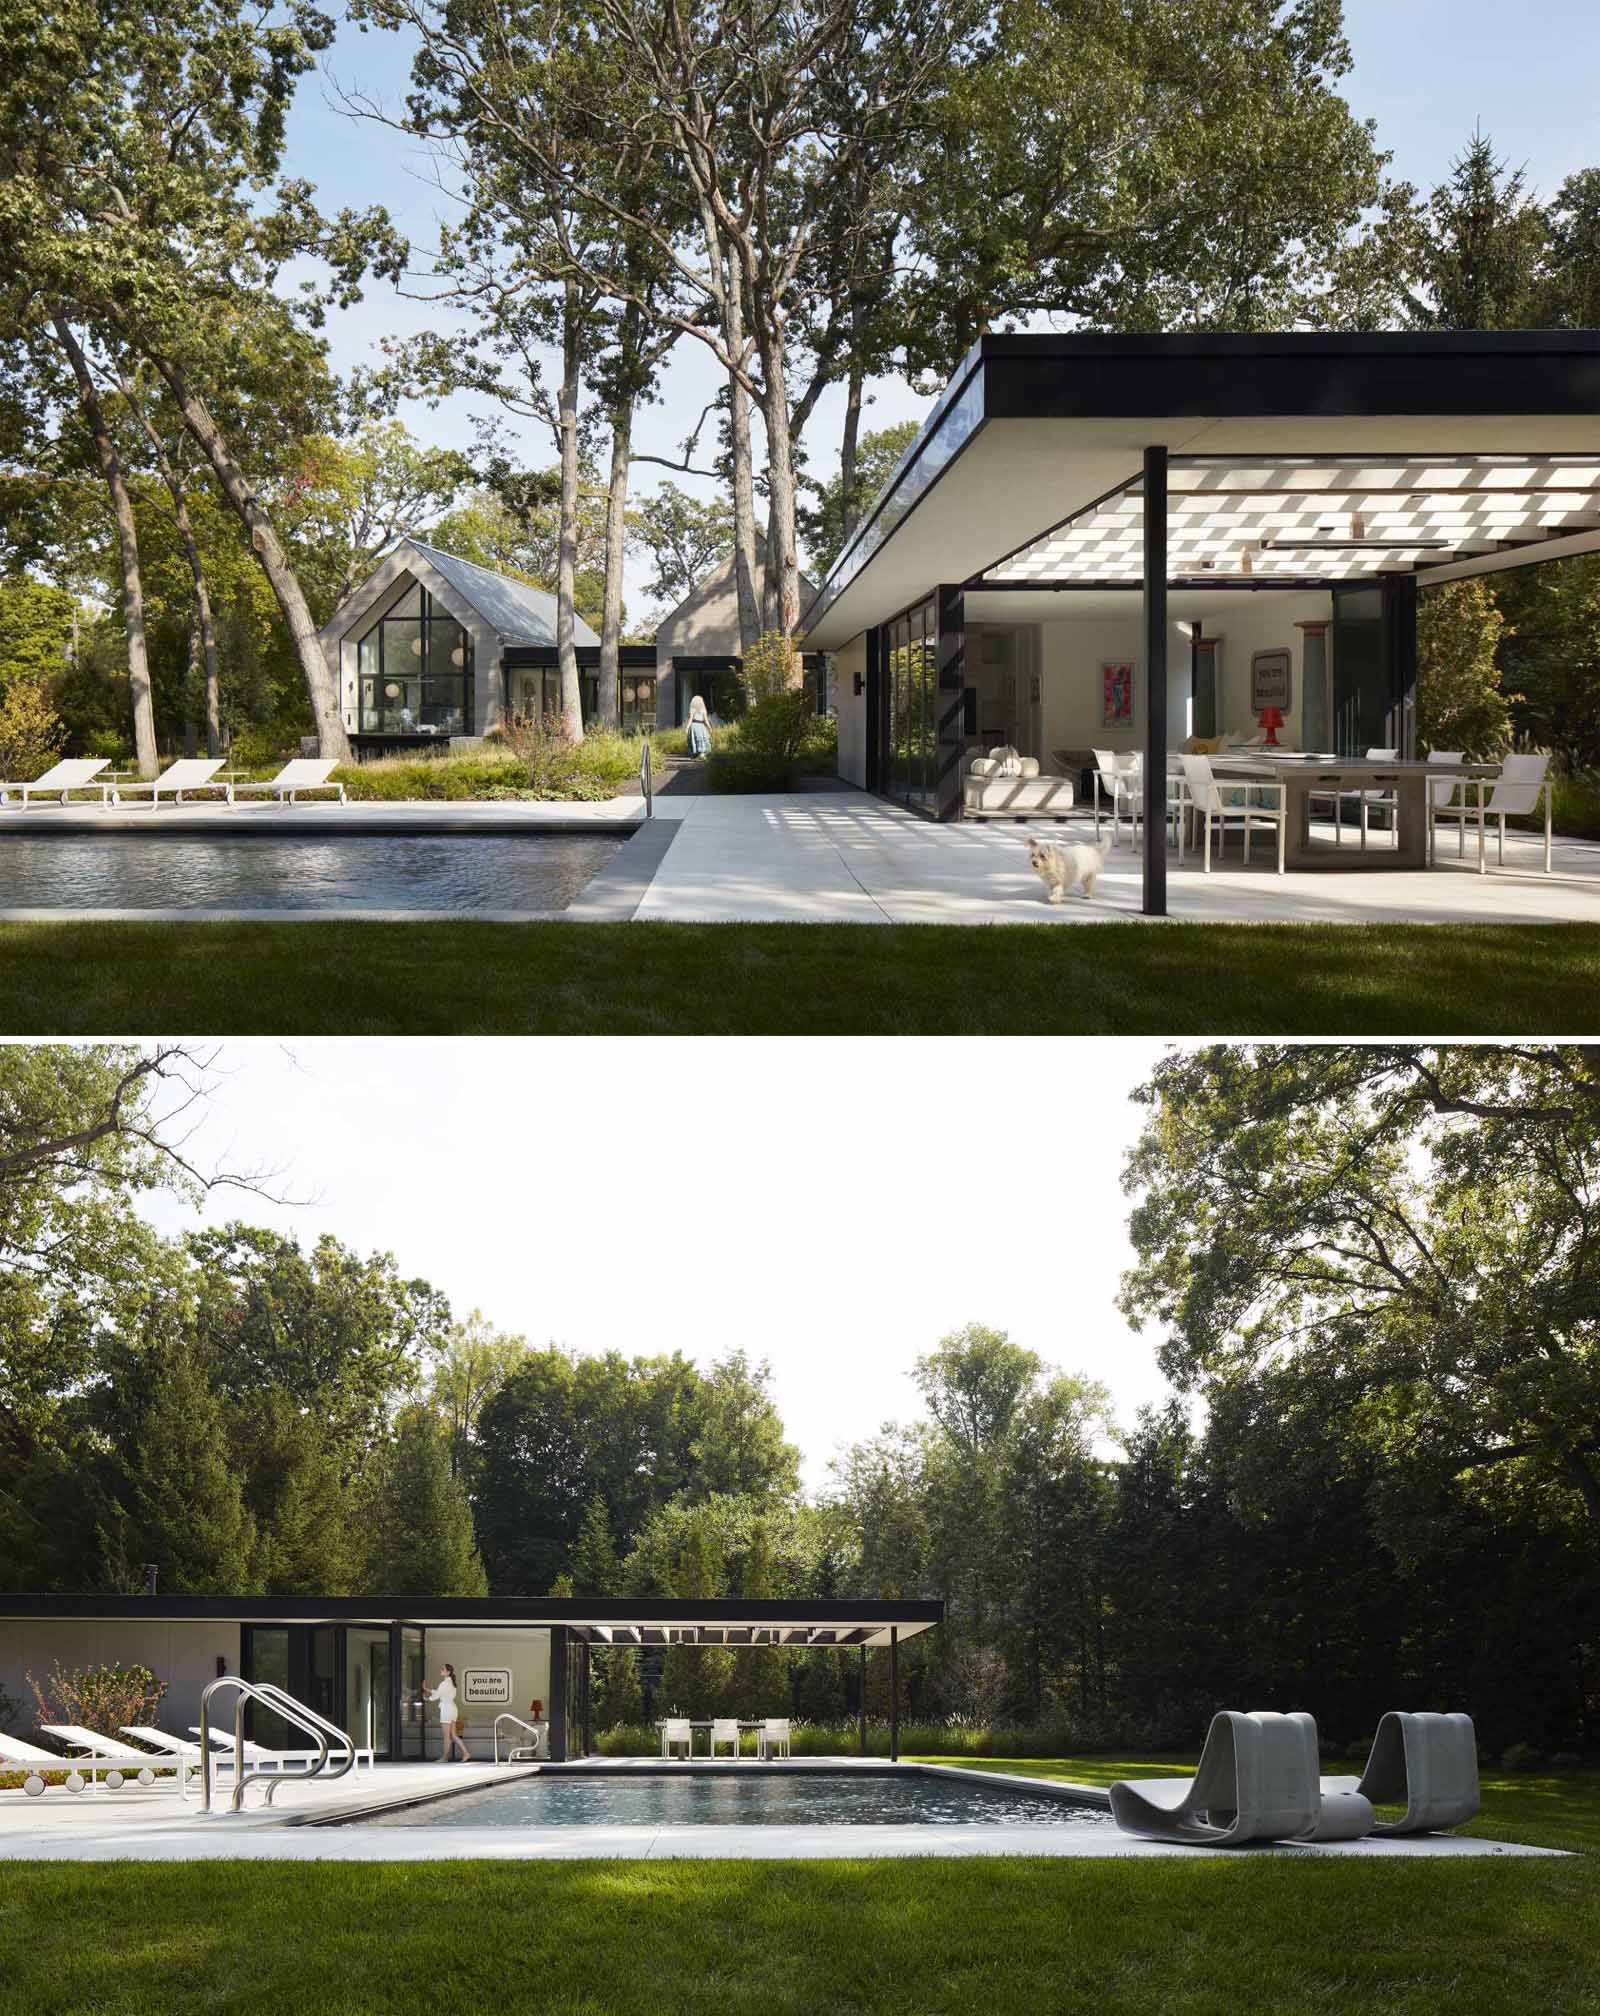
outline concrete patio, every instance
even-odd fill
[[[633,914],[647,920],[1058,924],[1137,919],[1141,913],[1140,862],[1124,831],[1120,847],[1103,840],[1107,866],[1091,902],[1078,893],[1052,906],[1026,858],[1029,837],[1062,842],[1093,840],[1093,819],[1086,814],[1058,824],[932,823],[861,791],[824,796],[698,798],[671,808],[679,827]],[[1497,868],[1491,839],[1488,874],[1479,876],[1472,851],[1458,864],[1452,838],[1444,838],[1439,866],[1426,871],[1319,871],[1277,876],[1265,842],[1245,869],[1236,835],[1207,876],[1191,851],[1183,867],[1169,854],[1170,916],[1184,921],[1397,923],[1600,922],[1600,843],[1557,839],[1550,876],[1542,874],[1540,836],[1508,834],[1505,868]]]
[[[541,1767],[474,1764],[382,1764],[333,1782],[287,1780],[270,1808],[251,1787],[247,1812],[203,1815],[166,1785],[74,1796],[58,1786],[31,1800],[19,1791],[0,1792],[0,1860],[157,1862],[219,1860],[435,1862],[442,1859],[736,1859],[1007,1855],[1141,1859],[1176,1856],[1421,1857],[1545,1856],[1561,1852],[1451,1834],[1225,1850],[1145,1841],[1108,1829],[1025,1824],[944,1825],[416,1826],[333,1824],[380,1807],[534,1777]],[[883,1760],[834,1757],[793,1760],[794,1772],[919,1770],[995,1788],[995,1774],[949,1766],[886,1766]],[[1103,1808],[1109,1803],[1104,1789],[1017,1776],[1010,1782]],[[622,1760],[593,1759],[564,1771],[615,1774]],[[629,1773],[662,1769],[659,1759],[633,1759],[620,1766]],[[714,1769],[733,1774],[746,1767],[730,1759]]]

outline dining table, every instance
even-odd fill
[[[1344,758],[1327,754],[1257,749],[1212,756],[1211,769],[1219,784],[1280,786],[1286,815],[1284,866],[1290,870],[1372,871],[1421,870],[1430,866],[1429,786],[1451,781],[1465,791],[1476,790],[1476,807],[1481,814],[1486,786],[1498,778],[1499,766],[1489,763]],[[1382,830],[1363,839],[1359,818],[1346,835],[1336,818],[1333,838],[1313,831],[1312,800],[1335,800],[1339,794],[1351,794],[1358,814],[1361,793],[1381,797],[1395,822],[1393,834]],[[1478,818],[1478,871],[1486,873],[1485,820]]]
[[[668,1719],[677,1722],[687,1721],[691,1731],[691,1755],[693,1755],[693,1738],[700,1732],[705,1732],[709,1749],[709,1738],[713,1723],[713,1718],[673,1717],[669,1718],[657,1718],[655,1725],[659,1734]],[[762,1719],[748,1719],[738,1718],[738,1726],[741,1734],[757,1732],[764,1726]],[[720,1720],[732,1720],[736,1718],[714,1718]]]

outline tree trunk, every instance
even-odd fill
[[[187,632],[187,652],[184,688],[184,748],[186,757],[193,758],[198,754],[198,730],[195,705],[196,696],[202,684],[202,655],[197,611],[191,611]]]
[[[70,362],[87,424],[91,432],[103,476],[108,484],[118,534],[137,768],[142,778],[157,776],[158,762],[149,671],[136,523],[122,463],[83,352],[65,319],[56,315],[51,323]]]
[[[619,662],[623,597],[623,573],[633,410],[632,395],[618,399],[612,414],[611,460],[608,486],[604,598],[599,663],[598,710],[602,721],[609,727],[621,728]]]
[[[558,426],[560,453],[560,510],[557,593],[557,644],[562,717],[566,734],[574,743],[583,740],[582,702],[575,643],[575,585],[576,575],[579,463],[578,438],[579,364],[577,284],[571,278],[566,282],[562,340],[563,368],[558,405]]]
[[[337,679],[324,656],[314,621],[292,565],[253,487],[229,453],[221,432],[203,401],[190,388],[180,367],[160,355],[150,357],[168,388],[187,429],[207,457],[229,503],[244,524],[286,622],[307,685],[323,757],[348,762],[351,748],[340,711]]]
[[[849,369],[840,458],[840,487],[841,541],[849,532],[854,522],[860,426],[863,407],[864,367],[853,351]]]
[[[749,395],[737,374],[729,372],[729,431],[733,481],[734,527],[734,566],[737,597],[741,654],[749,652],[760,636],[760,621]],[[724,342],[730,357],[741,358],[745,355],[744,317],[740,278],[731,260],[725,260],[722,311]]]
[[[775,590],[772,599],[777,617],[776,627],[791,637],[799,627],[800,601],[795,514],[796,499],[784,350],[781,337],[770,331],[762,348],[769,498],[769,546],[765,562]]]

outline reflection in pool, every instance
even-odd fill
[[[0,834],[0,909],[65,909],[542,911],[566,908],[623,843],[614,835],[537,834],[269,836],[20,835]]]
[[[368,1823],[389,1826],[604,1826],[877,1824],[1111,1826],[1110,1813],[1021,1787],[1005,1788],[911,1772],[740,1770],[715,1774],[630,1772],[625,1775],[543,1775],[423,1804]]]

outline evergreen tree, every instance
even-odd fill
[[[487,1593],[487,1581],[474,1542],[471,1509],[459,1480],[452,1474],[449,1441],[438,1420],[421,1406],[404,1409],[396,1422],[392,1439],[374,1458],[367,1488],[365,1586],[377,1594],[408,1596],[479,1596]]]
[[[125,1458],[127,1478],[126,1515],[115,1538],[126,1571],[139,1572],[147,1564],[156,1567],[159,1588],[174,1593],[252,1592],[258,1587],[256,1526],[244,1503],[240,1479],[231,1460],[227,1417],[219,1400],[187,1346],[167,1346],[155,1368],[147,1404]]]
[[[610,1727],[643,1723],[645,1712],[637,1652],[633,1648],[613,1647],[607,1656],[607,1681],[605,1698],[606,1720]]]
[[[1478,132],[1452,164],[1449,179],[1433,191],[1428,207],[1428,237],[1419,278],[1422,292],[1410,294],[1408,305],[1413,326],[1447,330],[1486,330],[1530,327],[1538,321],[1540,285],[1549,229],[1544,212],[1528,191],[1523,171],[1496,157],[1489,136]]]
[[[774,1644],[765,1644],[735,1653],[736,1692],[742,1714],[777,1714],[786,1712],[789,1704],[789,1657]],[[753,1527],[743,1566],[743,1596],[755,1600],[771,1598],[775,1592],[770,1548],[765,1521],[757,1521]]]
[[[617,1593],[620,1577],[619,1563],[612,1537],[607,1509],[603,1498],[597,1495],[588,1504],[573,1553],[571,1580],[573,1593],[588,1596],[611,1596]]]
[[[285,1395],[271,1396],[240,1431],[247,1471],[246,1502],[257,1524],[261,1551],[260,1570],[264,1592],[272,1594],[347,1594],[357,1582],[349,1484],[324,1423],[317,1416],[297,1410]]]
[[[662,1688],[668,1711],[695,1714],[721,1713],[733,1688],[733,1655],[724,1648],[674,1645],[669,1648],[664,1658]],[[686,1599],[706,1599],[717,1594],[722,1568],[704,1519],[693,1520],[674,1571],[673,1594]]]

